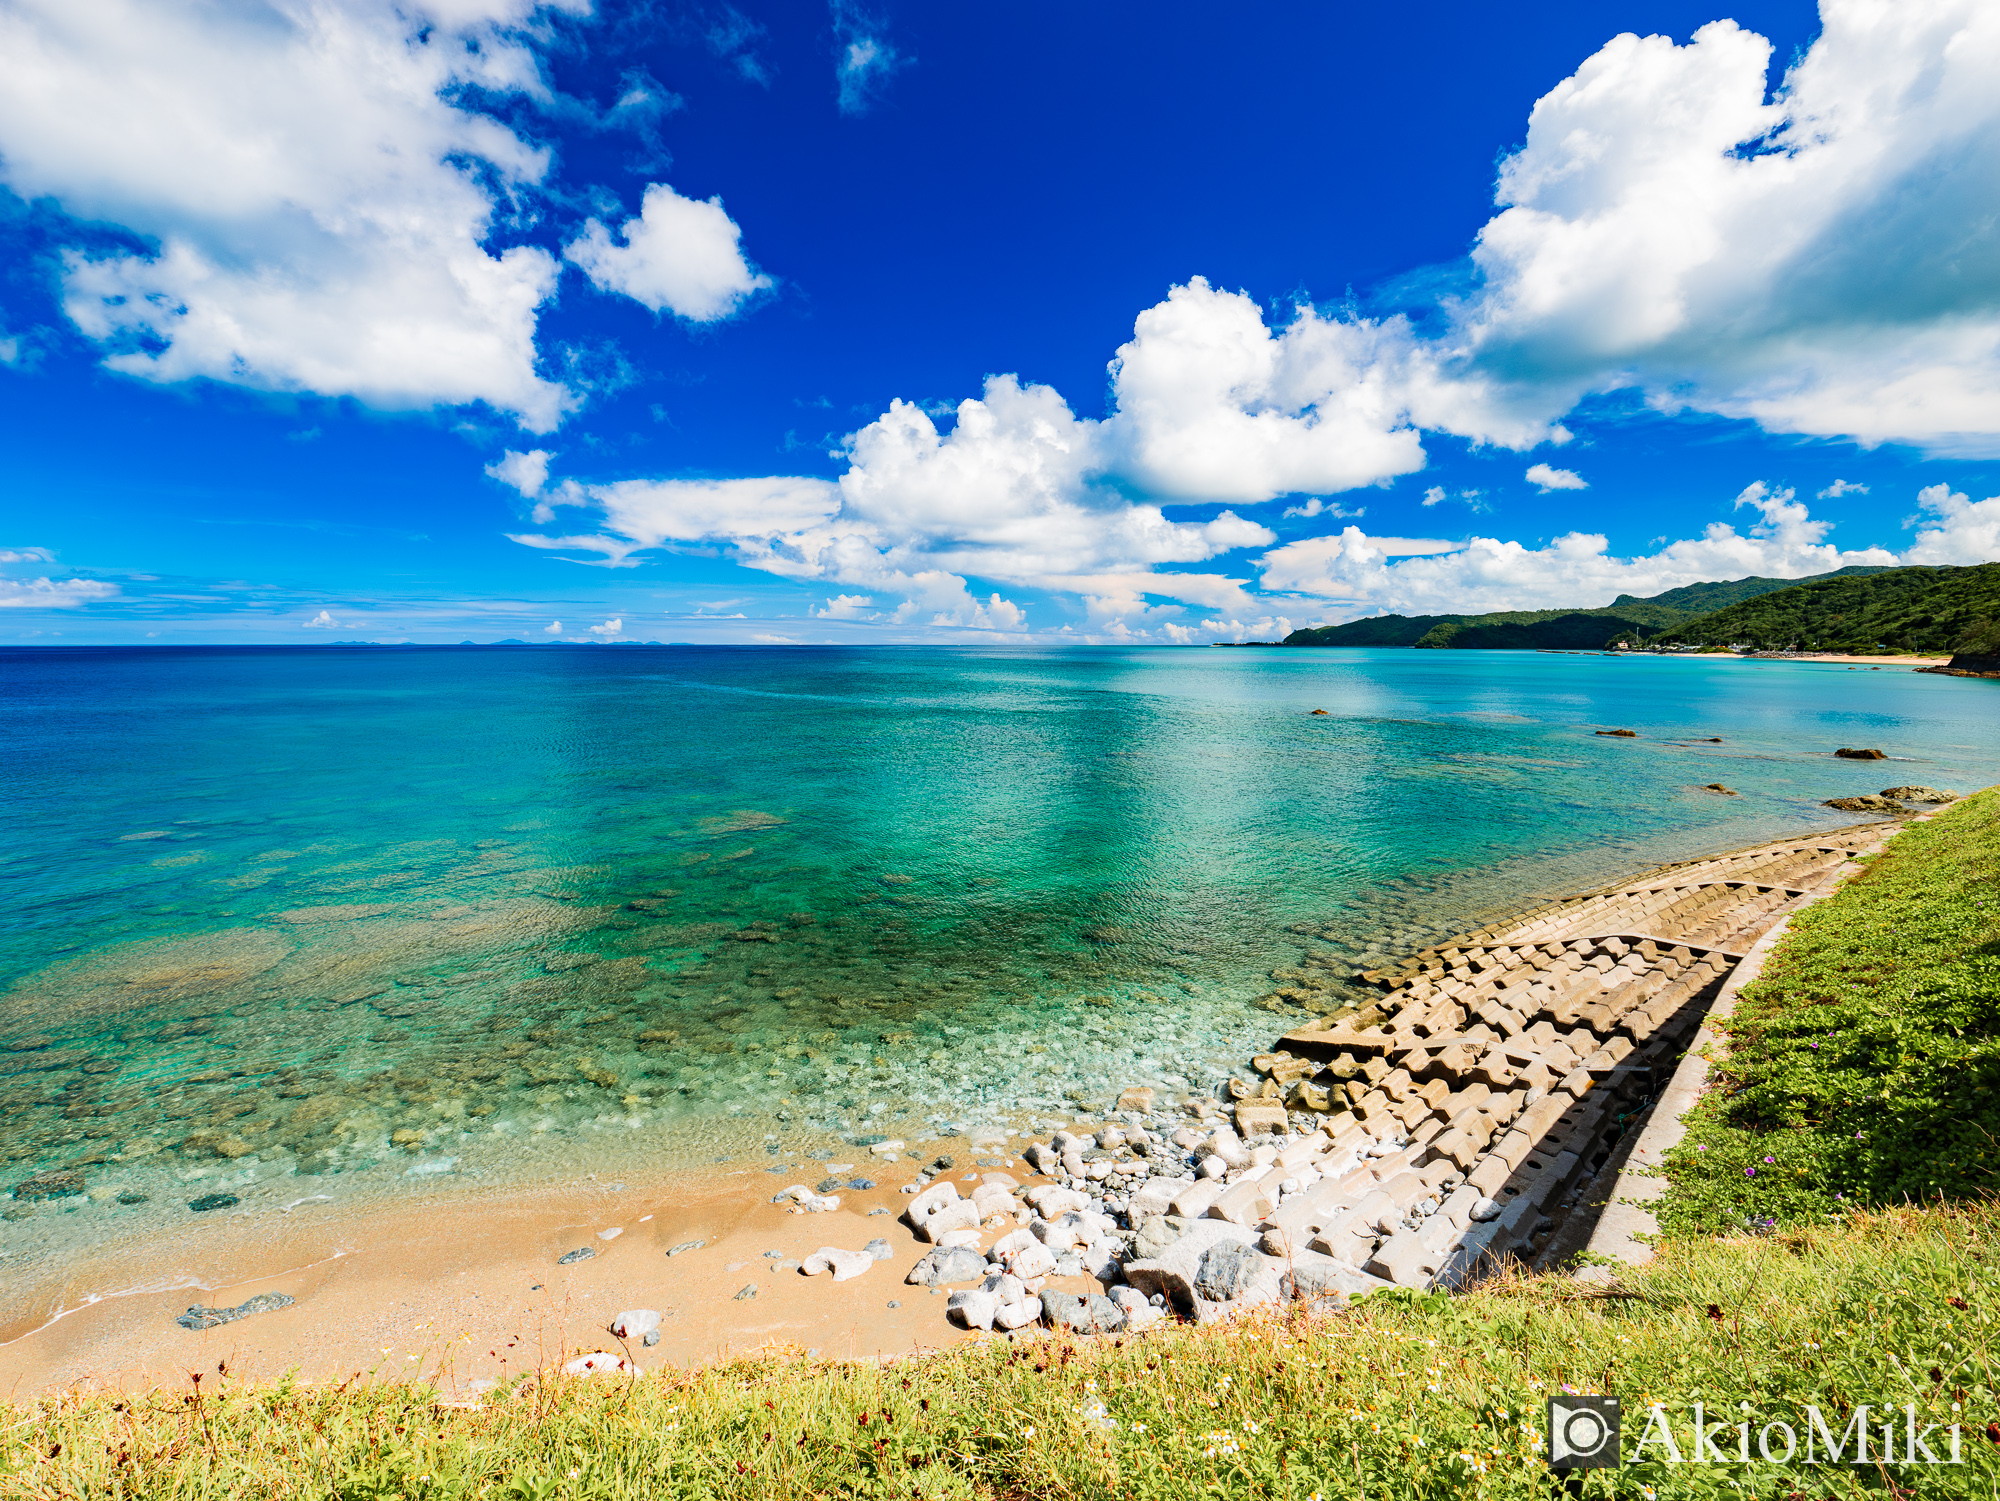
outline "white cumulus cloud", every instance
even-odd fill
[[[1914,564],[1965,565],[2000,560],[2000,496],[1970,503],[1965,494],[1952,492],[1943,484],[1926,487],[1918,496],[1920,507],[1931,514],[1922,524],[1903,561]]]
[[[312,617],[302,622],[302,629],[333,629],[342,628],[343,623],[332,615],[327,609],[322,608]]]
[[[1556,490],[1580,490],[1588,488],[1588,482],[1573,471],[1554,467],[1546,463],[1535,463],[1525,471],[1525,480],[1536,485],[1540,493],[1546,494]]]
[[[1585,392],[1635,386],[1664,408],[1686,406],[1755,420],[1772,431],[1914,442],[1949,451],[2000,452],[2000,243],[1990,214],[2000,183],[2000,10],[1984,0],[1822,0],[1822,31],[1767,96],[1771,44],[1727,20],[1702,27],[1685,46],[1661,36],[1614,38],[1534,106],[1524,147],[1502,165],[1498,196],[1504,210],[1482,230],[1473,259],[1484,283],[1463,308],[1442,364],[1459,377],[1489,382],[1492,400],[1527,417],[1555,418]]]
[[[0,0],[0,153],[7,185],[24,197],[51,197],[75,218],[121,225],[145,243],[129,251],[67,251],[62,268],[64,307],[81,331],[107,348],[110,368],[155,382],[204,378],[263,389],[351,396],[384,409],[485,402],[535,431],[553,427],[572,396],[537,370],[536,311],[555,289],[556,263],[544,249],[489,245],[501,193],[534,188],[548,172],[549,155],[491,116],[460,103],[466,91],[545,97],[538,60],[518,29],[544,9],[585,10],[588,0],[347,0],[341,4],[294,0]]]
[[[485,474],[512,487],[526,499],[539,496],[547,482],[552,455],[544,450],[537,449],[526,452],[504,451],[502,457],[485,467]]]
[[[581,237],[565,247],[565,257],[582,268],[599,289],[626,295],[656,312],[667,311],[692,322],[712,322],[733,315],[752,295],[773,285],[769,277],[753,269],[741,251],[739,226],[725,213],[719,196],[703,201],[683,197],[667,184],[655,182],[644,191],[640,216],[627,220],[618,231],[622,244],[596,219],[589,220]]]
[[[1650,555],[1623,559],[1610,554],[1605,536],[1571,532],[1541,547],[1477,536],[1453,552],[1394,563],[1355,527],[1340,536],[1276,548],[1263,558],[1263,584],[1268,589],[1293,590],[1347,606],[1347,615],[1384,611],[1411,614],[1602,606],[1623,592],[1645,597],[1691,583],[1753,576],[1802,577],[1853,565],[1892,566],[1902,560],[1881,546],[1844,551],[1826,540],[1831,524],[1815,520],[1789,489],[1773,489],[1760,482],[1744,489],[1735,504],[1756,510],[1762,518],[1741,533],[1728,523],[1712,523],[1699,538],[1678,540]]]

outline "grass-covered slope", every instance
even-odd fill
[[[1713,1088],[1688,1118],[1689,1134],[1666,1163],[1670,1186],[1660,1219],[1671,1232],[1729,1232],[1750,1223],[1819,1221],[1861,1206],[1963,1199],[2000,1191],[2000,789],[1990,789],[1896,835],[1864,874],[1797,916],[1728,1024],[1727,1056]]]
[[[1698,616],[1764,593],[1791,588],[1803,581],[1748,577],[1741,580],[1694,584],[1645,599],[1621,594],[1609,607],[1415,616],[1390,615],[1366,618],[1340,625],[1297,630],[1285,639],[1284,645],[1432,647],[1504,649],[1596,649],[1621,636],[1635,639],[1685,623]],[[1817,577],[1835,579],[1887,571],[1879,568],[1853,567]]]
[[[1584,1495],[1621,1498],[1887,1496],[1916,1501],[2000,1494],[2000,1442],[1988,1439],[2000,1352],[1999,1212],[1902,1211],[1771,1237],[1670,1245],[1652,1267],[1607,1290],[1559,1277],[1503,1278],[1468,1296],[1378,1294],[1344,1316],[1272,1316],[1227,1326],[1183,1327],[1092,1343],[990,1341],[885,1368],[784,1356],[638,1378],[531,1379],[491,1395],[477,1411],[438,1406],[433,1391],[404,1381],[237,1388],[210,1369],[200,1386],[119,1397],[54,1395],[16,1408],[0,1439],[0,1498],[407,1498],[807,1501],[811,1498],[1178,1501],[1208,1496],[1296,1501],[1542,1501],[1561,1492],[1541,1457],[1545,1399],[1567,1388],[1619,1395],[1627,1410],[1624,1469],[1591,1477]],[[1856,1404],[1914,1406],[1918,1427],[1962,1421],[1961,1466],[1851,1464],[1811,1468],[1762,1462],[1669,1466],[1658,1443],[1636,1464],[1646,1402],[1661,1402],[1688,1456],[1693,1402],[1730,1421],[1720,1442],[1732,1454],[1735,1421],[1792,1423],[1803,1445],[1812,1404],[1839,1435]]]
[[[1992,623],[2000,618],[2000,563],[1963,567],[1918,567],[1892,570],[1863,577],[1830,578],[1810,581],[1733,605],[1648,638],[1652,645],[1711,646],[1745,643],[1762,648],[1796,647],[1821,650],[1866,651],[1882,645],[1897,650],[1948,652],[1992,631]]]

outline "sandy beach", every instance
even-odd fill
[[[405,1204],[315,1220],[313,1203],[195,1223],[173,1240],[82,1255],[43,1285],[26,1312],[0,1328],[0,1387],[17,1399],[51,1388],[185,1384],[193,1371],[249,1378],[345,1379],[360,1373],[439,1375],[448,1391],[589,1351],[621,1348],[607,1328],[621,1310],[647,1307],[663,1314],[660,1344],[630,1351],[641,1368],[695,1364],[767,1346],[795,1346],[846,1359],[896,1356],[972,1337],[945,1322],[943,1294],[904,1284],[904,1274],[928,1250],[898,1218],[915,1162],[868,1168],[878,1188],[842,1194],[838,1211],[794,1214],[769,1199],[791,1181],[748,1165],[615,1187],[592,1178],[483,1195],[461,1191],[414,1210]],[[778,1268],[829,1244],[853,1250],[878,1237],[889,1241],[891,1256],[846,1284]],[[225,1309],[273,1292],[296,1302],[199,1332],[174,1322],[192,1304]],[[1099,1290],[1090,1277],[1052,1278],[1049,1285],[1078,1293]],[[1022,1185],[1045,1181],[1009,1157]],[[585,1246],[595,1254],[566,1266],[558,1258]]]

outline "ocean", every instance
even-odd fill
[[[1652,863],[1854,822],[1821,800],[1915,781],[1965,792],[2000,780],[2000,683],[1824,664],[1409,650],[605,647],[0,650],[0,1089],[12,1183],[67,1168],[85,1189],[0,1222],[0,1258],[22,1269],[85,1239],[186,1221],[191,1197],[296,1176],[300,1193],[390,1193],[808,1154],[814,1143],[951,1140],[981,1125],[1066,1120],[1134,1084],[1205,1090],[1306,1013],[1286,972],[1310,952],[1368,967],[1539,898],[1581,890]],[[1836,760],[1844,745],[1881,746],[1886,762]]]

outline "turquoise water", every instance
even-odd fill
[[[600,648],[594,649],[0,651],[6,843],[0,858],[0,1096],[17,1173],[80,1165],[107,1214],[181,1213],[183,1190],[299,1177],[321,1184],[680,1163],[869,1134],[911,1137],[1074,1110],[1132,1083],[1204,1089],[1302,1012],[1271,997],[1272,975],[1312,951],[1378,961],[1530,899],[1588,886],[1651,862],[1853,821],[1819,800],[1911,781],[1967,790],[2000,780],[2000,683],[1821,665],[1417,651]],[[1829,755],[1843,744],[1881,745],[1892,760],[1858,765]],[[38,1219],[6,1227],[15,1245],[47,1230]]]

